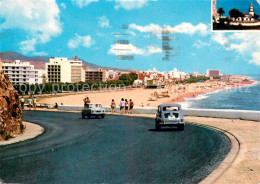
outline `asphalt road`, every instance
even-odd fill
[[[34,139],[19,143],[0,147],[0,177],[4,182],[11,183],[104,183],[196,183],[204,178],[218,166],[228,153],[231,145],[228,138],[215,130],[189,124],[186,124],[185,131],[178,131],[174,128],[157,131],[154,130],[154,120],[147,118],[139,118],[119,116],[106,116],[105,119],[81,119],[80,114],[72,113],[38,112],[25,111],[23,120],[39,124],[45,128],[45,133]]]

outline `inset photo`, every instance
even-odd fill
[[[260,0],[212,0],[212,31],[256,31],[260,30],[260,21],[259,17],[260,11]]]

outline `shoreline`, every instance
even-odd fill
[[[22,122],[24,123],[26,127],[23,133],[18,135],[15,137],[8,140],[0,141],[0,146],[3,146],[16,143],[25,141],[31,139],[35,138],[40,135],[44,132],[44,128],[39,125],[32,123],[26,122]]]
[[[158,89],[132,88],[124,90],[110,91],[94,91],[82,93],[64,94],[60,94],[48,96],[38,96],[37,100],[38,104],[49,104],[53,105],[56,103],[59,105],[83,105],[83,99],[89,96],[91,103],[100,103],[104,106],[111,106],[111,100],[114,99],[118,108],[121,98],[128,99],[132,99],[135,107],[156,107],[161,104],[166,103],[177,103],[186,102],[193,99],[196,99],[198,96],[213,93],[220,92],[223,90],[227,90],[231,88],[240,88],[245,87],[249,85],[253,85],[257,84],[256,81],[250,80],[243,80],[246,78],[243,76],[234,76],[232,80],[227,82],[211,80],[203,82],[199,82],[195,83],[167,85],[166,88]]]
[[[180,104],[184,106],[182,107],[189,108],[193,108],[189,105],[188,104],[189,102],[193,102],[198,100],[206,99],[204,98],[209,98],[211,94],[219,93],[234,89],[241,88],[243,88],[256,85],[260,82],[259,81],[251,80],[250,79],[251,83],[250,84],[246,84],[244,85],[232,87],[228,87],[217,89],[216,90],[203,93],[201,93],[194,97],[185,97],[183,101],[179,101]],[[200,97],[204,97],[202,98],[200,99]]]
[[[193,92],[189,93],[189,91],[187,95],[185,94],[179,98],[179,100],[172,101],[175,102],[181,103],[186,102],[193,99],[196,100],[197,97],[201,95],[206,95],[216,93],[222,92],[229,89],[236,89],[238,88],[256,85],[258,84],[258,81],[253,80],[249,80],[249,83],[236,86],[230,87],[223,87],[217,88],[213,90],[204,91],[200,92]]]

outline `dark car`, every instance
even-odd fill
[[[185,123],[182,111],[181,105],[179,104],[162,104],[158,106],[158,107],[155,120],[155,128],[157,129],[161,129],[161,127],[170,127],[175,126],[180,130],[184,130]]]

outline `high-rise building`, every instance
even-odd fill
[[[82,81],[84,81],[84,75],[83,70],[82,61],[79,60],[77,56],[76,56],[74,60],[69,60],[68,58],[56,57],[51,57],[49,63],[46,64],[47,74],[48,82],[53,83],[60,83],[58,82],[64,83],[68,82],[69,83],[74,83]]]
[[[9,78],[10,82],[13,84],[38,84],[42,83],[42,80],[39,80],[39,71],[33,68],[35,67],[28,62],[22,62],[19,60],[12,60],[14,61],[9,60],[11,61],[6,61],[2,62],[2,67],[1,67],[5,75],[6,74]]]
[[[209,70],[208,68],[206,76],[207,75],[209,77],[219,77],[220,75],[220,70]]]
[[[106,80],[106,70],[104,69],[99,69],[97,70],[86,70],[85,73],[85,79],[86,83],[87,81],[98,82],[105,82]]]

